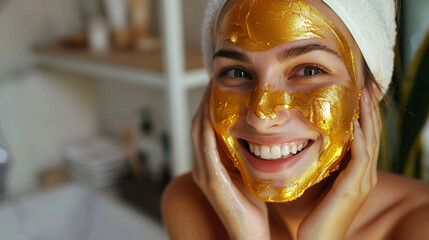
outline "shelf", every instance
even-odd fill
[[[206,85],[209,78],[203,67],[201,50],[198,46],[185,44],[184,39],[182,2],[175,0],[161,0],[160,38],[165,51],[160,50],[144,52],[118,51],[113,51],[101,54],[96,54],[84,49],[68,48],[58,44],[39,46],[34,49],[33,62],[37,65],[86,76],[90,76],[107,81],[119,81],[138,84],[144,87],[159,89],[165,91],[167,116],[171,138],[170,169],[173,176],[177,176],[192,169],[192,145],[189,140],[190,126],[188,103],[188,90]]]
[[[161,49],[152,51],[141,52],[133,51],[114,51],[103,53],[93,53],[86,49],[71,49],[56,44],[52,45],[37,46],[34,50],[34,59],[37,64],[61,69],[97,77],[136,83],[149,87],[160,89],[165,88],[168,83],[165,79],[163,59],[163,53]],[[202,57],[201,51],[199,47],[186,46],[186,68],[183,86],[187,89],[203,86],[208,82],[208,77],[206,72],[203,68]]]

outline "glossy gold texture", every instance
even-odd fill
[[[219,49],[226,42],[232,43],[248,51],[263,51],[284,43],[305,39],[316,38],[333,41],[336,46],[339,54],[345,63],[353,81],[355,81],[355,74],[353,54],[346,39],[330,20],[309,4],[300,0],[296,1],[276,0],[242,0],[234,5],[225,15],[223,19],[219,23],[217,30],[216,49]]]
[[[349,149],[353,134],[353,120],[358,119],[360,90],[357,90],[353,54],[346,39],[330,20],[309,4],[303,1],[265,0],[244,0],[235,4],[226,14],[218,26],[216,47],[217,51],[225,43],[232,43],[248,51],[264,51],[281,44],[302,39],[317,38],[332,42],[347,67],[350,77],[348,86],[338,84],[316,89],[309,93],[296,92],[292,93],[276,90],[275,86],[269,86],[263,89],[256,87],[252,93],[239,93],[232,91],[223,91],[214,87],[211,99],[211,116],[216,133],[220,136],[229,156],[240,171],[244,181],[249,189],[258,199],[271,202],[280,202],[291,201],[302,195],[305,190],[329,175],[329,173],[337,169],[341,160]],[[230,129],[237,123],[243,112],[243,108],[247,110],[247,114],[255,113],[260,119],[275,119],[279,108],[290,109],[297,109],[323,136],[323,148],[318,159],[303,174],[292,179],[260,179],[253,176],[247,168],[240,156],[240,148],[230,133]]]
[[[277,91],[271,92],[269,88],[263,89],[256,88],[253,93],[241,94],[231,91],[221,91],[217,89],[213,90],[211,101],[211,115],[215,130],[222,138],[227,147],[228,152],[235,165],[240,171],[246,184],[256,196],[262,200],[275,202],[290,201],[296,199],[310,186],[326,177],[331,172],[337,169],[339,162],[349,148],[350,141],[352,136],[353,120],[358,118],[358,101],[360,92],[354,87],[348,87],[341,85],[330,85],[332,86],[317,89],[309,93],[302,93],[298,92],[290,94],[283,91]],[[304,175],[295,178],[290,181],[273,184],[277,180],[271,179],[264,180],[255,178],[250,174],[238,153],[240,149],[228,132],[230,127],[234,125],[241,116],[242,107],[249,109],[247,114],[254,113],[261,119],[273,119],[277,117],[277,110],[281,108],[290,109],[295,108],[316,128],[324,135],[324,146],[318,161],[306,171]]]

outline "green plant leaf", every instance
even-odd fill
[[[418,145],[419,143],[420,134],[427,120],[429,112],[429,49],[428,45],[429,41],[429,32],[428,32],[411,65],[407,84],[410,84],[409,89],[405,94],[407,99],[406,104],[406,112],[403,114],[401,124],[401,138],[399,158],[401,160],[400,169],[403,172],[410,169],[408,165],[410,160],[414,164],[422,164],[418,161],[422,161],[421,154],[417,154],[413,148],[418,149],[413,145]],[[418,158],[420,155],[420,159],[410,159],[410,157]]]

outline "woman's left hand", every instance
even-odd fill
[[[362,206],[377,183],[377,162],[379,150],[381,127],[381,121],[379,109],[379,94],[374,94],[370,97],[366,88],[362,92],[360,107],[361,111],[360,120],[354,120],[354,138],[351,148],[351,158],[346,168],[339,174],[332,187],[326,195],[321,201],[304,219],[299,227],[297,236],[300,240],[329,239],[344,239],[351,224],[356,217]],[[372,90],[377,91],[374,85]]]

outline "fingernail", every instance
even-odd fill
[[[369,97],[367,89],[366,88],[362,90],[362,96],[364,100],[364,101],[367,105],[369,102]]]
[[[354,122],[354,126],[360,127],[360,124],[358,120],[354,120],[353,124]]]

